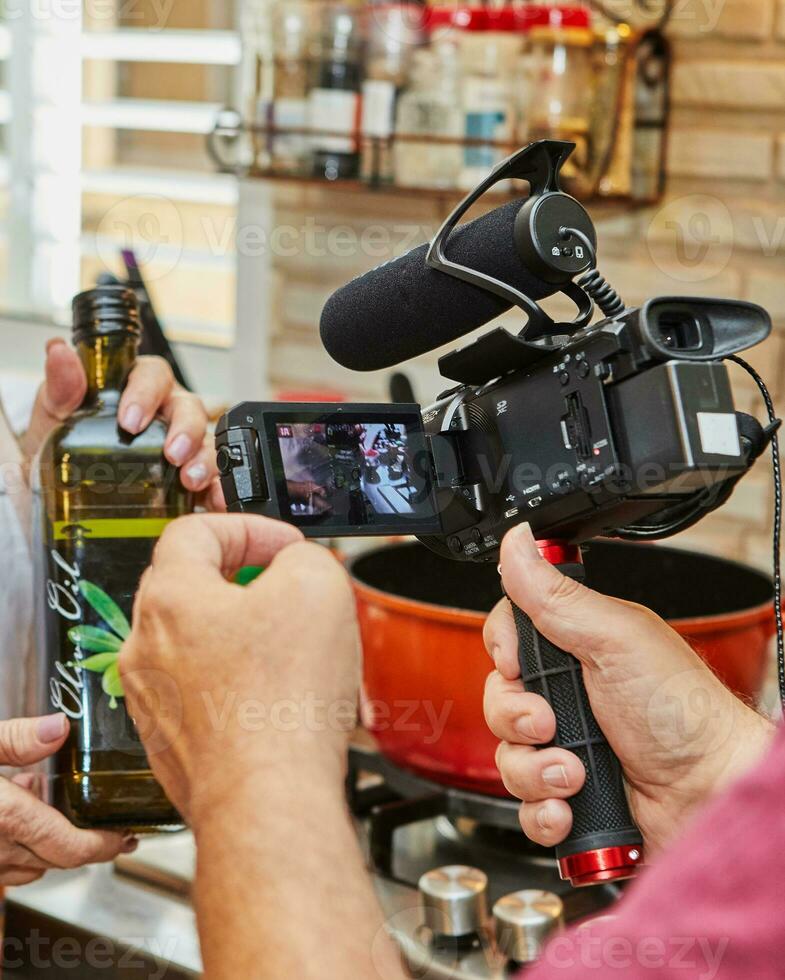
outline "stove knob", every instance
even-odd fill
[[[534,962],[538,957],[550,934],[563,924],[563,903],[556,894],[538,890],[524,890],[505,896],[495,904],[493,910],[497,943],[501,952],[513,961],[523,964]]]
[[[419,879],[419,894],[424,913],[426,926],[437,936],[462,937],[478,932],[484,925],[487,918],[487,905],[486,898],[488,879],[482,871],[468,866],[456,865],[444,867],[427,872]]]

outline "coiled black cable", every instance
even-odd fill
[[[596,248],[588,236],[578,229],[564,226],[560,230],[560,235],[566,241],[573,237],[577,238],[583,244],[591,258],[591,268],[580,278],[576,282],[592,300],[607,318],[612,318],[618,316],[625,311],[626,305],[620,295],[607,281],[598,270]]]
[[[618,293],[601,274],[598,269],[593,268],[577,280],[577,284],[590,296],[606,317],[613,318],[623,313],[626,307],[624,302]]]

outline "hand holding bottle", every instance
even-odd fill
[[[133,837],[107,832],[78,830],[59,812],[43,803],[35,793],[36,777],[31,773],[22,773],[9,779],[0,779],[0,886],[15,886],[28,884],[41,878],[46,871],[55,868],[75,868],[88,864],[110,861],[121,853],[131,853],[138,844]],[[63,714],[0,722],[0,765],[18,768],[33,766],[57,752],[65,742],[69,729],[68,720]]]
[[[118,417],[125,431],[133,435],[141,433],[158,414],[170,424],[165,453],[169,462],[181,469],[181,480],[186,489],[196,493],[204,493],[210,509],[223,509],[222,498],[216,482],[214,454],[205,441],[208,420],[205,409],[198,397],[186,391],[178,385],[169,365],[161,357],[140,357],[131,373],[119,407]],[[48,344],[46,358],[46,378],[38,393],[29,428],[22,441],[22,448],[29,461],[33,458],[51,430],[74,413],[83,401],[87,388],[84,369],[77,354],[65,341],[57,339]]]
[[[134,718],[155,775],[174,805],[197,830],[202,816],[221,808],[254,779],[265,781],[270,767],[288,767],[296,780],[329,779],[340,789],[349,735],[354,729],[360,674],[360,656],[353,595],[345,572],[324,547],[304,543],[299,531],[288,525],[253,516],[200,515],[182,518],[168,528],[157,545],[152,565],[142,579],[134,608],[132,633],[123,648],[119,662],[130,713]],[[244,565],[267,565],[265,573],[245,589],[229,581],[231,574]]]

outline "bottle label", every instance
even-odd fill
[[[357,92],[330,89],[316,88],[311,91],[309,97],[309,128],[328,131],[330,135],[315,135],[312,139],[312,146],[316,151],[343,154],[357,153],[357,134],[359,117],[360,97]],[[347,138],[337,134],[345,134]]]
[[[284,98],[277,98],[273,104],[273,120],[276,130],[305,130],[308,125],[308,103],[306,99]],[[276,133],[273,143],[273,153],[275,157],[291,160],[300,160],[307,155],[309,149],[308,138],[303,134],[289,133],[285,132],[281,134]]]
[[[379,80],[367,80],[363,86],[362,132],[364,137],[383,139],[390,139],[394,130],[394,119],[396,95],[395,85],[391,81]]]
[[[509,116],[504,110],[467,111],[465,120],[466,132],[466,138],[473,140],[482,140],[492,143],[509,139]],[[505,157],[502,149],[491,146],[468,146],[465,151],[465,166],[470,167],[490,170]]]
[[[147,769],[144,749],[126,709],[123,687],[118,668],[120,649],[130,633],[133,601],[142,574],[149,564],[155,543],[170,520],[164,519],[100,519],[78,523],[58,522],[51,525],[44,561],[44,642],[49,653],[48,700],[53,710],[64,712],[72,722],[69,745],[79,753],[86,769],[90,752],[113,752],[135,757],[128,762],[131,768]]]

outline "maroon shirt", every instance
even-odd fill
[[[549,980],[592,977],[656,980],[666,977],[687,980],[766,980],[785,977],[785,730],[781,727],[770,750],[758,766],[715,799],[689,821],[684,834],[643,873],[614,910],[615,918],[573,929],[549,942],[538,965],[524,972],[526,980]]]

